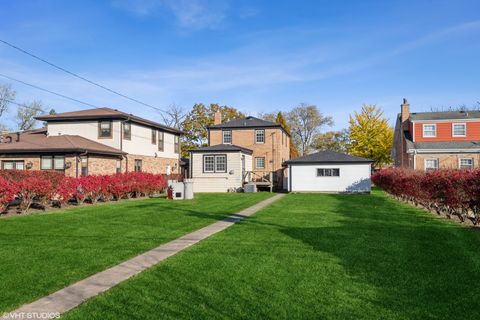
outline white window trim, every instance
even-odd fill
[[[436,160],[437,166],[436,168],[430,168],[431,169],[438,170],[440,166],[439,159],[437,158],[426,158],[428,159],[424,159],[424,171],[427,171],[427,169],[430,169],[426,167],[428,166],[426,165],[428,160]]]
[[[456,122],[452,123],[452,137],[466,137],[467,135],[467,124],[465,123],[454,123]],[[455,135],[454,130],[454,126],[456,125],[463,125],[465,129],[465,134],[463,135]]]
[[[255,129],[255,135],[254,140],[255,138],[255,144],[265,144],[266,138],[266,133],[265,129]],[[258,142],[257,137],[257,132],[263,132],[263,142]]]
[[[203,172],[206,173],[214,173],[215,171],[215,155],[203,155]],[[213,160],[213,170],[206,170],[206,158],[212,158]]]
[[[341,174],[340,172],[340,168],[316,168],[315,173],[317,178],[340,178]],[[318,170],[326,170],[328,169],[332,170],[332,175],[329,176],[325,175],[318,175]],[[339,176],[333,175],[333,170],[338,170]]]
[[[232,144],[232,131],[230,130],[223,130],[222,133],[222,143],[225,144]],[[230,142],[225,142],[225,133],[228,132],[230,133]]]
[[[204,154],[202,157],[203,164],[203,168],[202,172],[205,173],[227,173],[228,171],[228,158],[227,154],[216,154],[212,155]],[[226,159],[225,160],[225,170],[218,170],[217,167],[217,159],[221,157]],[[206,158],[213,158],[213,170],[206,170]]]
[[[255,169],[265,169],[266,167],[266,157],[255,157]],[[257,166],[257,159],[263,159],[263,167],[261,167]]]
[[[474,161],[473,157],[461,157],[463,158],[459,158],[458,161],[458,167],[459,169],[463,168],[461,166],[461,161],[464,160],[471,160],[472,163],[470,168],[473,169],[474,167]]]
[[[427,138],[433,138],[437,137],[437,124],[433,123],[426,123],[422,124],[422,137]],[[425,133],[425,126],[434,126],[435,130],[435,134],[432,136],[426,136]]]

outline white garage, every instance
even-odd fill
[[[371,190],[371,166],[373,161],[363,158],[335,152],[331,151],[321,151],[312,154],[287,161],[284,163],[288,168],[288,191],[293,192],[318,192],[353,193],[369,193]]]

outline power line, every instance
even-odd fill
[[[101,108],[99,107],[94,105],[62,94],[43,88],[36,85],[32,84],[26,82],[0,73],[0,76],[10,80],[18,82],[31,87],[48,93],[53,94],[60,97],[79,103],[95,108]]]
[[[87,82],[95,86],[99,87],[112,93],[132,101],[137,103],[151,108],[161,112],[167,112],[150,104],[148,104],[143,102],[137,99],[130,97],[115,90],[109,88],[104,85],[98,83],[88,79],[84,77],[59,66],[44,59],[19,47],[12,44],[4,40],[0,39],[0,42],[25,54],[33,58],[38,60],[51,66],[72,76]]]

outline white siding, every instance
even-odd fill
[[[98,139],[98,121],[81,121],[75,122],[71,121],[65,122],[49,122],[47,127],[49,136],[66,135],[77,135],[109,146],[115,148],[120,149],[120,121],[115,119],[112,123],[112,138]]]
[[[123,144],[123,151],[131,154],[149,156],[154,156],[156,152],[158,157],[167,158],[178,158],[179,154],[174,152],[174,135],[170,133],[164,132],[164,151],[162,152],[158,151],[158,137],[159,131],[157,130],[156,142],[153,145],[151,137],[152,128],[132,123],[131,126],[131,140],[124,139]]]
[[[370,192],[371,188],[371,183],[370,178],[371,172],[371,168],[370,164],[338,164],[334,165],[310,164],[301,165],[297,164],[291,164],[291,176],[288,178],[291,179],[291,191],[296,192]],[[317,177],[317,168],[340,168],[340,177]]]
[[[54,122],[48,123],[48,132],[50,136],[63,135],[78,135],[97,142],[119,149],[130,154],[146,156],[154,156],[156,152],[158,157],[167,158],[178,158],[179,154],[174,152],[174,135],[164,131],[164,152],[158,151],[158,130],[155,144],[152,143],[151,136],[151,128],[134,123],[131,123],[131,140],[123,139],[123,146],[120,142],[121,132],[121,124],[120,120],[113,120],[112,127],[112,138],[108,138],[98,139],[98,121]]]
[[[212,153],[192,153],[191,162],[191,166],[194,192],[226,192],[231,188],[239,188],[243,187],[242,180],[242,171],[241,156],[244,154],[240,152],[224,152]],[[227,154],[227,173],[203,173],[203,155],[215,155],[218,154]],[[246,170],[252,166],[252,157],[249,155],[245,155]]]

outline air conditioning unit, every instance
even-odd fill
[[[182,182],[174,182],[170,185],[173,189],[173,200],[183,200],[184,198],[184,188],[185,190],[184,183]]]

